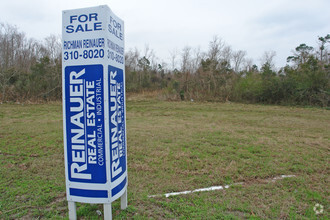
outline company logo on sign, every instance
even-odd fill
[[[109,86],[110,102],[109,106],[110,110],[110,132],[111,152],[110,156],[111,160],[111,182],[117,182],[116,180],[123,176],[126,171],[126,148],[125,150],[126,143],[125,122],[124,95],[124,91],[123,70],[112,66],[108,66],[109,70]],[[124,186],[126,182],[126,178],[118,182],[118,185],[123,184]],[[115,184],[114,188],[118,187]],[[113,194],[117,194],[114,191]]]
[[[103,65],[87,65],[85,66],[69,66],[65,68],[65,77],[67,82],[69,82],[66,86],[66,95],[67,129],[68,163],[68,172],[70,181],[106,183],[104,143],[104,133],[103,82]]]

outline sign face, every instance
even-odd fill
[[[125,185],[127,180],[122,181],[121,176],[123,176],[126,171],[126,143],[125,136],[126,138],[125,119],[125,113],[124,98],[123,94],[125,90],[124,83],[124,74],[123,70],[109,65],[108,68],[108,72],[110,76],[108,80],[110,99],[109,111],[110,113],[110,124],[109,122],[111,150],[113,152],[110,154],[111,162],[111,182],[118,182],[118,186],[112,189],[112,195],[118,194],[123,185]]]
[[[63,43],[62,53],[63,111],[63,122],[66,184],[68,201],[92,203],[110,203],[120,197],[127,188],[127,156],[125,89],[124,54],[124,22],[113,14],[107,6],[99,6],[90,8],[63,11],[63,27],[62,31]]]

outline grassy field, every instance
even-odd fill
[[[119,200],[113,203],[113,219],[143,219],[147,218],[162,219],[238,219],[246,218],[257,219],[329,219],[329,183],[330,111],[324,109],[237,104],[227,103],[165,102],[149,99],[130,98],[127,103],[128,163],[129,182],[128,191],[129,208],[121,212]],[[65,194],[64,166],[61,103],[31,105],[13,104],[0,104],[0,219],[67,218],[67,204]],[[177,196],[149,198],[148,195],[182,191],[228,184],[235,184],[231,187],[221,191],[203,192]],[[96,210],[103,211],[102,205],[78,204],[78,219],[99,219]],[[323,205],[323,214],[316,215],[313,209],[316,203]],[[272,181],[271,179],[281,175],[295,175],[295,177]],[[242,181],[243,185],[234,185]]]

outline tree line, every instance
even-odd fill
[[[171,55],[171,64],[159,64],[152,50],[147,47],[143,53],[137,50],[129,50],[126,54],[126,80],[127,90],[137,92],[145,90],[155,90],[162,89],[164,98],[174,100],[195,100],[218,101],[230,101],[254,103],[304,105],[330,106],[330,58],[329,49],[330,35],[323,37],[318,37],[318,46],[314,48],[305,44],[301,44],[295,48],[292,55],[287,58],[287,65],[278,69],[274,66],[274,58],[277,54],[273,51],[267,51],[262,55],[260,68],[247,57],[247,53],[241,50],[235,51],[221,39],[217,37],[210,41],[208,50],[204,52],[199,48],[184,47],[180,52],[174,51]]]
[[[61,41],[58,36],[52,35],[46,38],[42,42],[32,39],[28,39],[24,33],[19,31],[17,27],[4,23],[0,23],[0,102],[9,101],[40,100],[57,100],[61,99]]]
[[[153,50],[146,46],[144,50],[130,49],[125,54],[126,92],[160,91],[163,97],[168,100],[232,101],[239,102],[276,104],[313,105],[327,107],[330,103],[330,54],[329,50],[330,34],[316,38],[318,42],[315,48],[305,44],[301,44],[294,49],[291,56],[287,57],[287,65],[278,69],[274,66],[274,58],[277,54],[273,51],[267,51],[263,54],[260,67],[247,57],[247,53],[241,50],[235,51],[220,38],[215,37],[209,42],[209,46],[205,52],[200,48],[185,47],[180,51],[172,51],[169,63],[161,62],[156,56]],[[61,70],[61,40],[59,36],[51,35],[42,41],[27,38],[24,33],[20,32],[17,27],[8,24],[0,23],[0,102],[35,100],[40,101],[61,100]]]

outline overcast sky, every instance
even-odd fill
[[[217,35],[235,50],[245,50],[247,54],[256,64],[260,66],[260,59],[265,51],[275,50],[277,54],[275,62],[277,66],[284,66],[287,58],[295,47],[302,43],[317,47],[317,37],[326,35],[330,33],[330,0],[324,0],[203,0],[79,0],[0,0],[0,21],[15,25],[29,37],[41,39],[52,34],[61,34],[61,20],[62,10],[87,7],[107,4],[115,14],[125,21],[126,50],[136,47],[142,51],[146,44],[153,49],[157,57],[169,63],[170,52],[176,49],[180,52],[186,45],[195,48],[200,47],[202,51],[206,51],[210,41]]]

